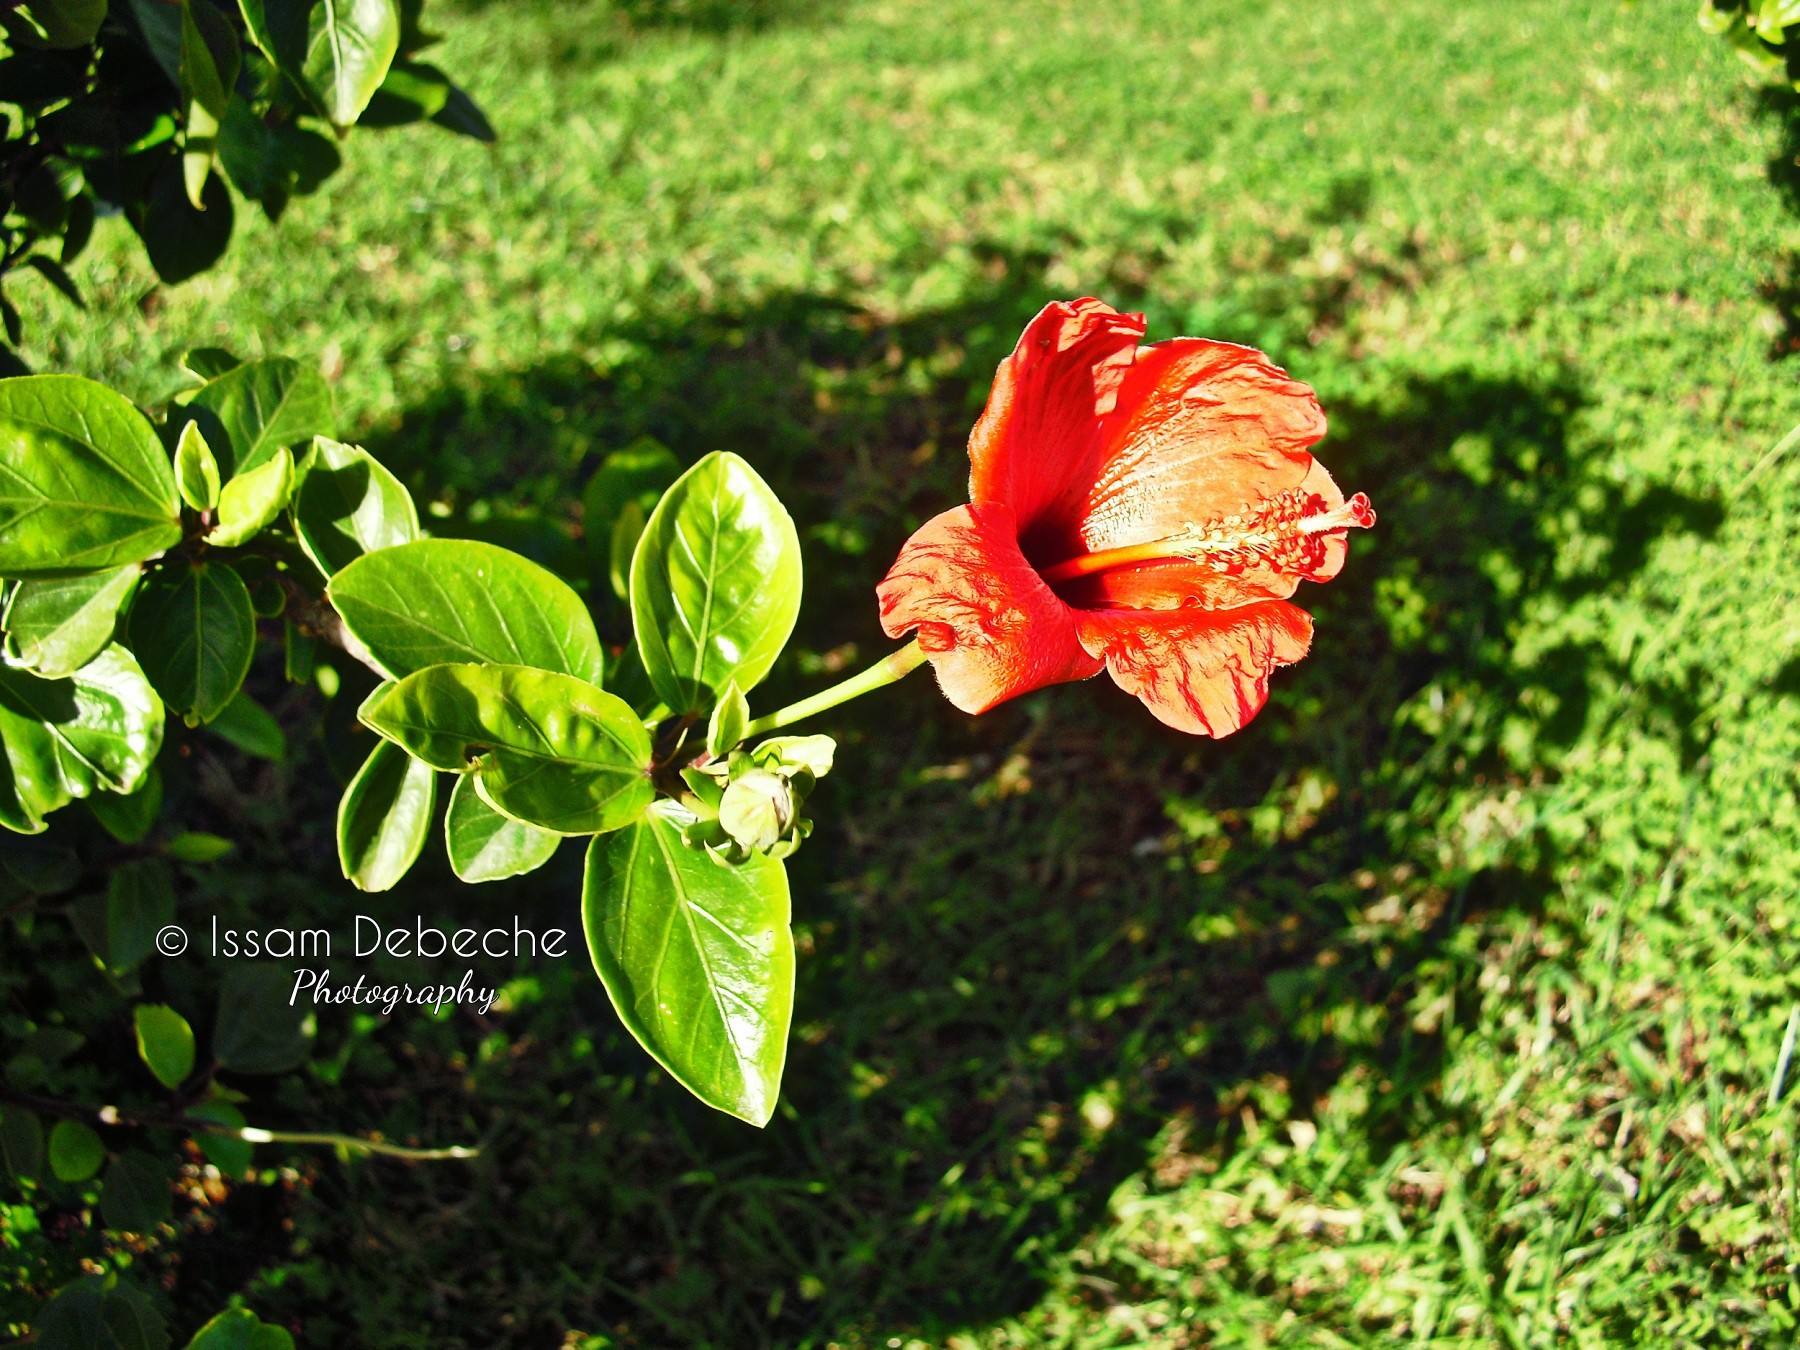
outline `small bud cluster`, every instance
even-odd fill
[[[832,766],[835,743],[828,735],[773,737],[750,749],[733,749],[725,758],[683,769],[681,775],[690,790],[680,801],[695,817],[683,830],[683,842],[728,864],[739,865],[755,854],[781,860],[791,855],[812,832],[812,821],[802,813],[805,799]]]

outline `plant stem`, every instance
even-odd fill
[[[925,662],[926,656],[916,639],[865,670],[816,694],[753,721],[746,730],[746,737],[760,735],[789,725],[795,722],[896,682]]]
[[[41,1114],[116,1127],[163,1128],[237,1138],[252,1144],[273,1143],[328,1145],[355,1151],[416,1161],[471,1158],[479,1155],[479,1149],[459,1146],[433,1149],[412,1148],[357,1136],[337,1133],[273,1131],[253,1126],[239,1127],[175,1112],[92,1106],[0,1087],[0,1099]]]

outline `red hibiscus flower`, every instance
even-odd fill
[[[1244,726],[1265,703],[1271,672],[1306,655],[1313,630],[1309,614],[1287,601],[1301,581],[1328,581],[1345,561],[1348,529],[1373,525],[1375,513],[1362,493],[1348,501],[1308,451],[1327,427],[1314,393],[1250,348],[1188,337],[1140,347],[1145,320],[1091,299],[1049,305],[1031,322],[997,373],[987,405],[970,438],[970,502],[931,519],[911,537],[878,589],[883,628],[896,638],[913,629],[950,702],[972,714],[1048,684],[1091,677],[1104,668],[1164,722],[1184,732],[1222,737]]]

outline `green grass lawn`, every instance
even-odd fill
[[[452,8],[445,54],[501,130],[495,150],[430,132],[354,137],[342,179],[273,226],[245,214],[227,264],[186,287],[160,291],[118,219],[77,270],[92,307],[79,315],[33,276],[17,283],[30,361],[164,394],[190,345],[322,359],[351,426],[432,500],[435,529],[494,537],[585,576],[575,503],[597,456],[649,433],[684,455],[738,449],[775,481],[800,518],[810,574],[799,640],[759,708],[883,650],[871,588],[912,526],[961,498],[966,434],[997,361],[1044,300],[1090,293],[1148,312],[1152,337],[1194,332],[1258,344],[1318,390],[1333,424],[1321,458],[1382,513],[1337,583],[1299,596],[1319,617],[1315,648],[1248,731],[1219,744],[1169,734],[1105,681],[1047,691],[973,720],[946,706],[923,677],[820,723],[846,743],[817,800],[821,831],[794,862],[801,995],[782,1111],[762,1134],[692,1103],[621,1032],[584,961],[524,962],[491,1020],[327,1021],[307,1096],[265,1104],[284,1119],[487,1146],[473,1166],[312,1160],[230,1197],[157,1257],[185,1330],[238,1290],[320,1346],[926,1346],[1781,1345],[1800,1337],[1794,1106],[1770,1088],[1799,983],[1790,958],[1800,917],[1799,455],[1751,470],[1800,413],[1787,330],[1794,140],[1683,1],[1173,0],[891,0],[782,7],[761,24],[572,1]],[[575,913],[576,849],[525,884],[453,893],[441,861],[389,897],[359,897],[335,876],[328,782],[306,761],[213,783],[212,820],[243,841],[248,865],[187,902],[260,914]]]

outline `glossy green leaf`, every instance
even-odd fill
[[[379,741],[341,798],[337,818],[337,838],[340,861],[345,877],[362,890],[374,893],[391,889],[409,870],[420,854],[431,825],[436,799],[436,772],[392,741]]]
[[[220,493],[217,511],[217,524],[207,537],[207,542],[216,547],[235,547],[247,542],[271,523],[287,505],[294,484],[294,461],[289,448],[282,446],[255,468],[238,473],[225,483]]]
[[[715,452],[698,463],[668,490],[654,512],[633,556],[631,605],[638,646],[655,691],[673,710],[710,710],[729,680],[747,693],[767,674],[789,637],[801,603],[801,562],[797,532],[785,508],[753,469],[737,455]]]
[[[4,1162],[7,1173],[16,1180],[34,1180],[41,1174],[44,1162],[44,1134],[41,1122],[34,1112],[16,1105],[0,1103],[0,1161]]]
[[[176,482],[182,499],[195,511],[209,511],[216,507],[219,500],[221,481],[218,463],[206,441],[198,422],[189,421],[183,427],[179,437],[175,459]]]
[[[284,762],[287,752],[286,737],[279,723],[270,713],[241,689],[208,726],[209,730],[245,753],[274,762]]]
[[[195,1037],[185,1018],[168,1005],[140,1005],[133,1015],[139,1056],[159,1082],[171,1090],[178,1088],[192,1073],[195,1061]]]
[[[153,427],[128,401],[100,384],[73,376],[45,375],[0,380],[0,576],[21,577],[113,568],[155,557],[182,538],[174,472]]]
[[[255,643],[255,620],[247,588],[232,567],[212,563],[181,564],[152,571],[133,602],[129,624],[132,644],[149,678],[173,712],[201,722],[210,721],[233,699],[248,671]]]
[[[19,583],[8,600],[5,615],[5,662],[48,679],[70,675],[93,660],[113,640],[119,613],[137,583],[142,567],[133,564],[117,569],[68,577],[33,578]]]
[[[107,1228],[147,1234],[171,1217],[172,1209],[168,1167],[164,1160],[139,1149],[131,1149],[115,1159],[103,1175],[100,1205],[102,1218]]]
[[[290,1003],[293,980],[291,972],[277,965],[234,965],[224,977],[213,1041],[213,1055],[226,1069],[247,1074],[270,1074],[286,1072],[304,1061],[310,1049],[309,1021],[311,1008],[303,1002]]]
[[[221,1312],[203,1326],[189,1343],[186,1350],[294,1350],[294,1339],[285,1328],[264,1323],[248,1310],[239,1308]]]
[[[529,873],[548,862],[560,844],[563,836],[510,818],[493,809],[478,795],[473,774],[457,778],[448,805],[445,823],[447,853],[455,874],[466,883],[488,882]]]
[[[327,595],[348,629],[384,670],[397,679],[434,665],[478,661],[527,666],[571,675],[598,687],[604,675],[604,655],[592,619],[578,594],[548,570],[508,550],[480,542],[431,539],[369,553],[346,566],[331,579]]]
[[[8,781],[0,786],[0,823],[29,833],[41,826],[42,817],[74,800],[99,792],[133,792],[144,779],[162,743],[164,707],[130,652],[115,643],[72,676],[52,681],[0,666],[0,740],[4,741]]]
[[[435,768],[458,773],[476,769],[481,797],[501,813],[559,834],[590,834],[616,829],[638,816],[653,798],[650,739],[641,722],[623,701],[577,678],[521,665],[435,665],[375,690],[358,713],[365,724]]]
[[[734,681],[727,681],[709,720],[706,742],[707,752],[715,759],[725,756],[743,740],[750,721],[748,702]]]
[[[47,1148],[48,1161],[52,1172],[59,1180],[68,1183],[80,1183],[97,1175],[105,1160],[104,1145],[97,1133],[88,1125],[72,1120],[64,1120],[57,1123],[49,1133]]]
[[[245,363],[208,382],[188,398],[188,410],[200,420],[226,477],[246,473],[271,460],[282,446],[289,447],[332,432],[335,419],[329,388],[317,370],[288,358],[267,358]]]
[[[353,126],[383,82],[398,51],[401,17],[396,0],[320,0],[310,14],[307,48],[301,73],[305,85],[328,120],[340,127]]]
[[[776,1106],[791,1020],[795,971],[788,884],[782,864],[758,856],[732,868],[684,845],[679,832],[686,815],[664,801],[626,830],[592,841],[587,858],[582,910],[590,953],[619,1015],[632,1034],[675,1078],[706,1103],[758,1126],[766,1124]]]
[[[121,794],[109,792],[97,793],[86,799],[88,808],[106,831],[121,843],[134,844],[143,841],[154,827],[160,814],[163,800],[163,786],[160,771],[153,763],[141,784],[133,792]]]
[[[106,894],[81,900],[71,910],[71,919],[79,936],[102,965],[116,977],[129,973],[152,954],[157,933],[173,921],[176,905],[169,865],[159,859],[137,859],[111,868]]]
[[[359,446],[347,445],[323,436],[316,438],[292,505],[296,531],[304,551],[325,576],[330,577],[363,555],[412,542],[420,536],[416,506],[403,483]]]

